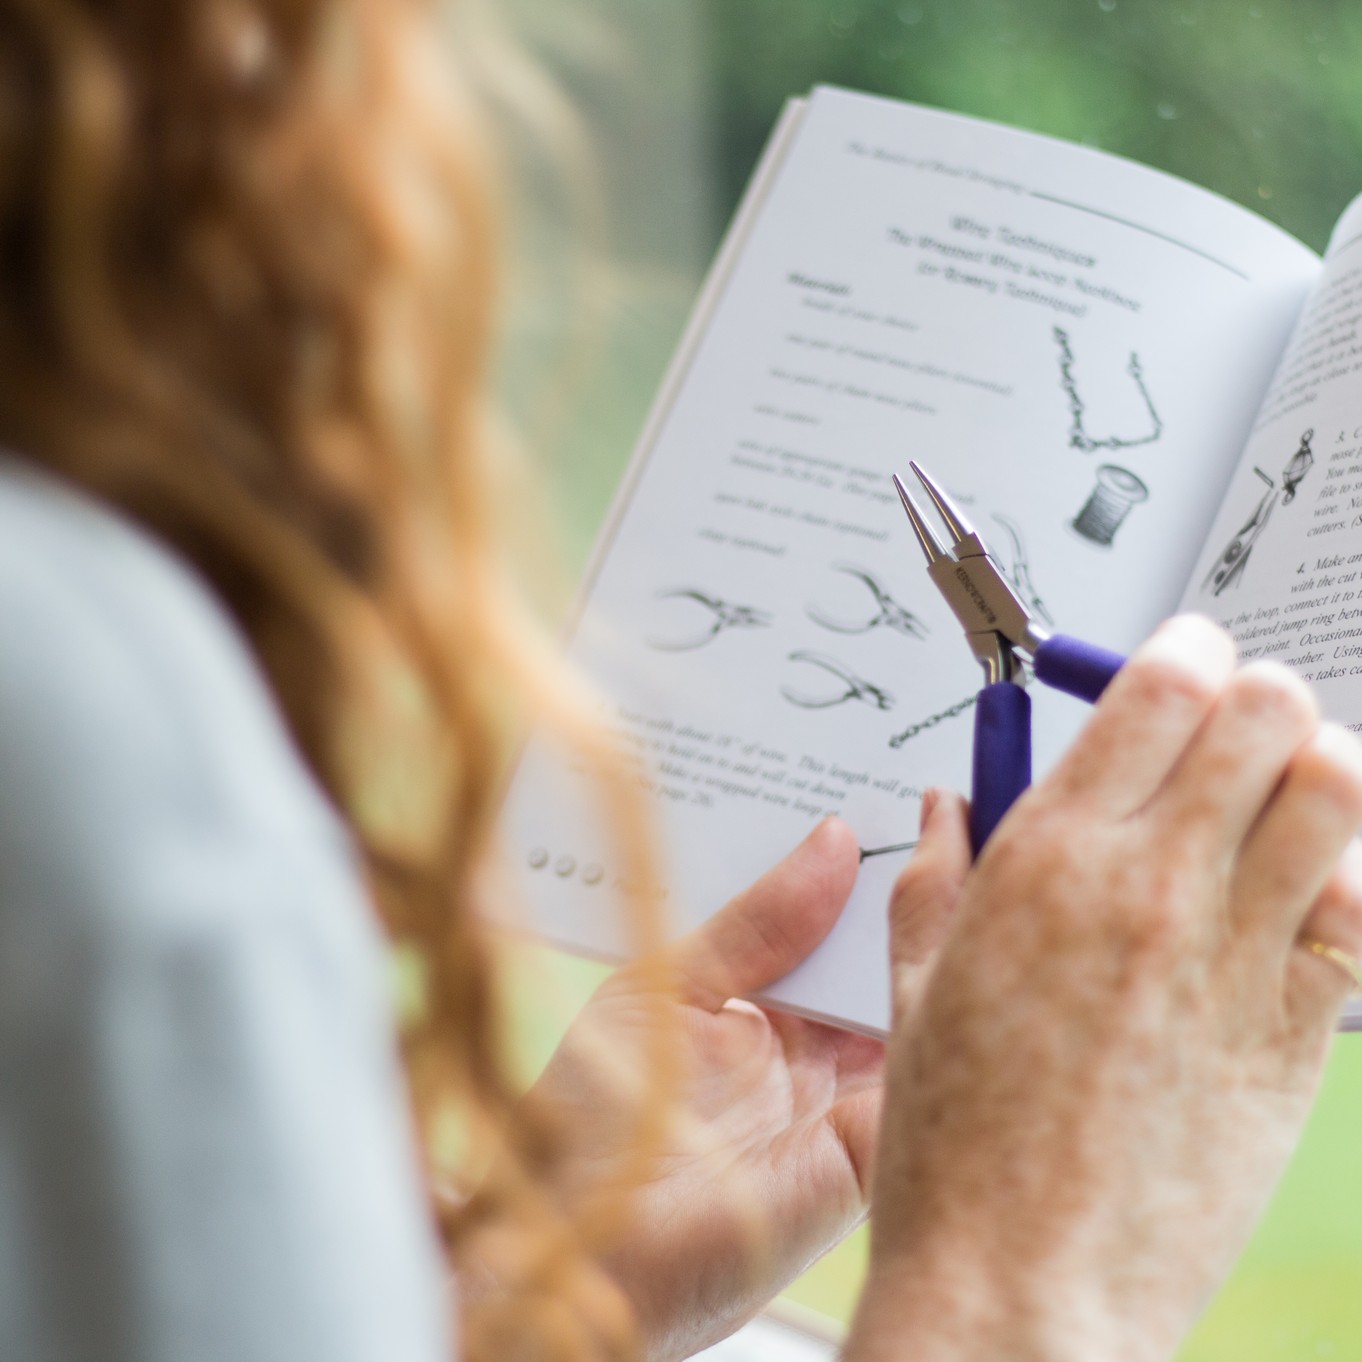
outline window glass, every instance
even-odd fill
[[[1346,202],[1362,190],[1362,8],[1327,0],[505,0],[515,28],[569,100],[574,118],[540,103],[541,125],[560,136],[551,156],[532,135],[515,140],[522,171],[513,321],[506,345],[505,386],[513,408],[547,466],[552,499],[564,520],[569,561],[581,563],[639,430],[709,260],[784,100],[826,81],[1007,122],[1126,155],[1214,189],[1276,222],[1318,251]],[[1278,1362],[1362,1356],[1362,1048],[1361,1037],[1339,1042],[1321,1103],[1302,1150],[1252,1247],[1183,1354],[1189,1362]],[[791,1293],[807,1306],[843,1318],[853,1302],[866,1255],[863,1234],[816,1267]],[[522,1028],[532,1051],[542,1053],[560,1019],[530,1005]],[[566,998],[581,997],[593,972],[565,966]]]

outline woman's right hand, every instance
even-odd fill
[[[1321,723],[1308,689],[1278,666],[1254,663],[1236,672],[1230,639],[1204,621],[1182,618],[1165,627],[1126,665],[1062,764],[1019,802],[971,870],[964,804],[944,795],[927,811],[922,842],[894,897],[896,993],[904,1000],[894,1042],[874,1195],[871,1270],[846,1357],[861,1362],[889,1359],[1161,1359],[1169,1356],[1240,1250],[1298,1139],[1349,982],[1345,971],[1301,944],[1311,940],[1362,953],[1362,854],[1351,840],[1362,819],[1362,747],[1345,731]]]

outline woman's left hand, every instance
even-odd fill
[[[880,1111],[884,1050],[882,1042],[734,1000],[769,986],[805,959],[830,931],[849,895],[860,862],[856,840],[848,825],[829,818],[780,864],[666,954],[663,965],[627,966],[606,982],[577,1019],[527,1100],[546,1109],[566,1142],[554,1184],[569,1210],[585,1205],[635,1160],[643,1106],[655,1089],[647,1070],[660,1023],[676,1071],[672,1114],[656,1138],[625,1205],[626,1227],[607,1265],[637,1312],[649,1361],[684,1357],[732,1332],[864,1217]],[[656,986],[663,974],[673,982],[666,992]]]

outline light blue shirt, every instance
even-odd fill
[[[0,459],[0,1359],[43,1362],[447,1362],[449,1301],[424,1205],[386,992],[383,946],[343,826],[303,766],[248,650],[222,608],[185,565],[120,518],[8,459]]]

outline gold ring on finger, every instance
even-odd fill
[[[1330,962],[1347,974],[1353,985],[1353,993],[1362,997],[1362,961],[1339,948],[1310,938],[1302,938],[1300,944],[1313,954]]]

